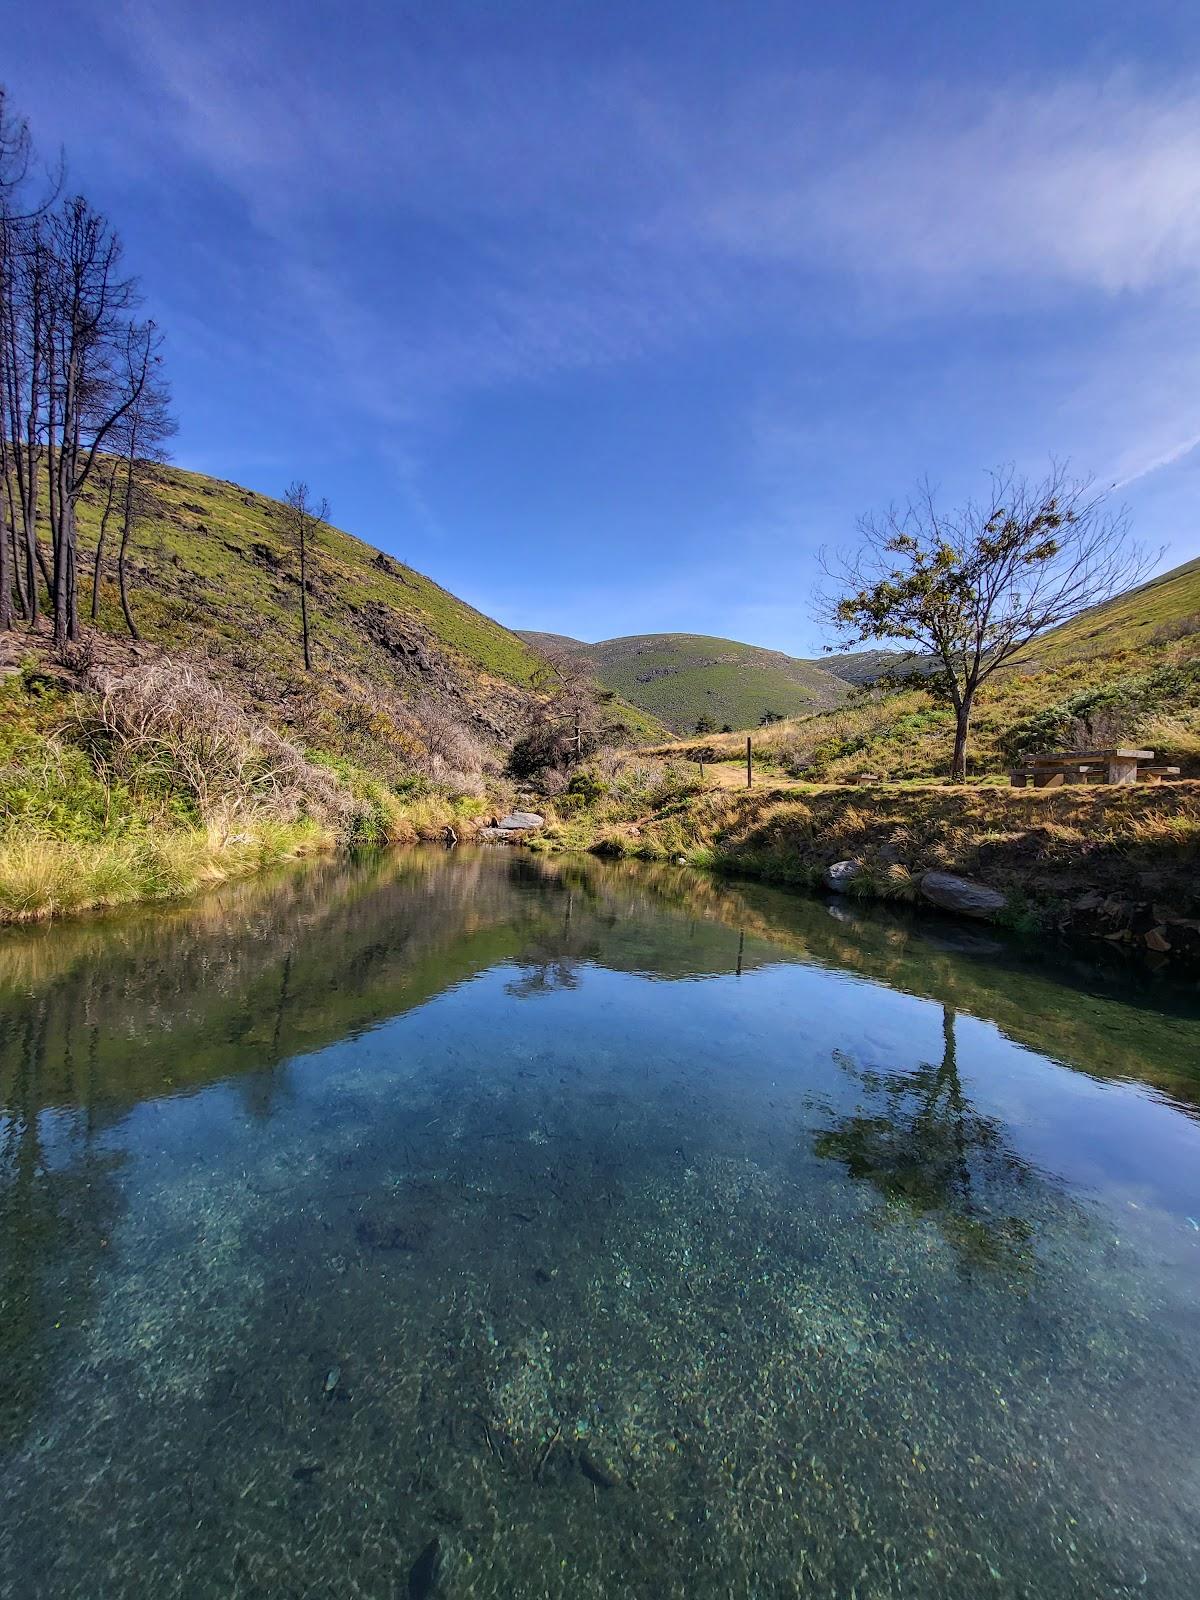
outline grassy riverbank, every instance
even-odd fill
[[[850,892],[864,899],[910,902],[920,900],[920,877],[930,869],[984,881],[1006,895],[1001,921],[1024,928],[1073,926],[1119,941],[1137,941],[1152,928],[1179,924],[1167,942],[1181,948],[1200,941],[1200,893],[1193,866],[1200,855],[1200,782],[1153,786],[1015,790],[996,786],[874,785],[863,787],[800,785],[739,791],[706,786],[677,768],[674,787],[661,778],[659,792],[650,796],[626,790],[596,797],[554,823],[537,846],[543,850],[576,849],[655,860],[675,859],[780,883],[818,887],[829,864],[850,859],[861,868]]]
[[[229,836],[216,829],[176,829],[159,834],[147,832],[127,838],[105,837],[95,839],[11,838],[0,841],[0,921],[29,921],[140,901],[173,898],[333,846],[332,832],[308,821],[290,825],[257,823],[249,832]]]
[[[360,765],[344,754],[301,748],[249,713],[206,673],[187,663],[158,657],[102,688],[80,688],[33,660],[0,683],[0,922],[30,921],[140,901],[168,899],[338,845],[405,843],[440,836],[450,824],[460,836],[470,835],[486,807],[486,794],[465,794],[410,774],[401,781]]]

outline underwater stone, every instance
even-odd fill
[[[411,1600],[423,1600],[433,1592],[437,1584],[441,1565],[441,1553],[440,1540],[435,1536],[423,1548],[410,1569],[408,1579],[408,1594]]]
[[[620,1481],[616,1474],[602,1462],[585,1450],[580,1450],[577,1456],[582,1472],[597,1486],[607,1489],[615,1488]]]

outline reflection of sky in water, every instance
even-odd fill
[[[435,1592],[451,1594],[672,1594],[1193,1595],[1199,1550],[1200,1126],[1178,1099],[1200,1026],[1168,991],[1159,1009],[1135,982],[1098,1001],[1074,971],[1025,970],[1010,948],[964,956],[884,917],[835,922],[818,902],[627,866],[532,867],[520,858],[464,854],[323,870],[160,919],[128,918],[53,945],[0,946],[0,963],[35,959],[1,995],[4,1187],[0,1199],[0,1595],[404,1594],[414,1561],[436,1539]],[[1147,1083],[1112,1076],[1127,1058]]]

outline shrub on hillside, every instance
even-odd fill
[[[1150,634],[1149,643],[1153,645],[1161,645],[1200,635],[1200,612],[1193,612],[1161,625]]]
[[[246,712],[223,688],[189,663],[162,660],[101,681],[96,695],[81,699],[76,711],[79,733],[98,770],[142,795],[160,795],[165,803],[182,792],[202,823],[227,825],[251,813],[289,822],[307,815],[342,830],[349,820],[353,802],[329,771],[308,760],[298,748]]]
[[[1001,739],[1002,747],[1014,760],[1027,753],[1062,747],[1104,747],[1135,735],[1142,722],[1160,713],[1200,706],[1200,658],[1135,674],[1127,674],[1062,699],[1013,725]]]

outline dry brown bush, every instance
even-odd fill
[[[123,674],[100,678],[96,693],[81,704],[76,714],[82,727],[114,775],[143,790],[157,782],[165,788],[181,788],[190,795],[203,822],[226,827],[253,814],[288,822],[307,815],[335,828],[347,822],[354,804],[330,772],[314,764],[295,746],[249,714],[219,685],[191,663],[163,659]]]
[[[485,752],[477,739],[447,708],[435,700],[427,698],[419,701],[411,708],[412,726],[420,748],[416,763],[419,771],[433,780],[457,785],[464,782],[469,786],[461,792],[482,792],[480,776],[484,768]]]

